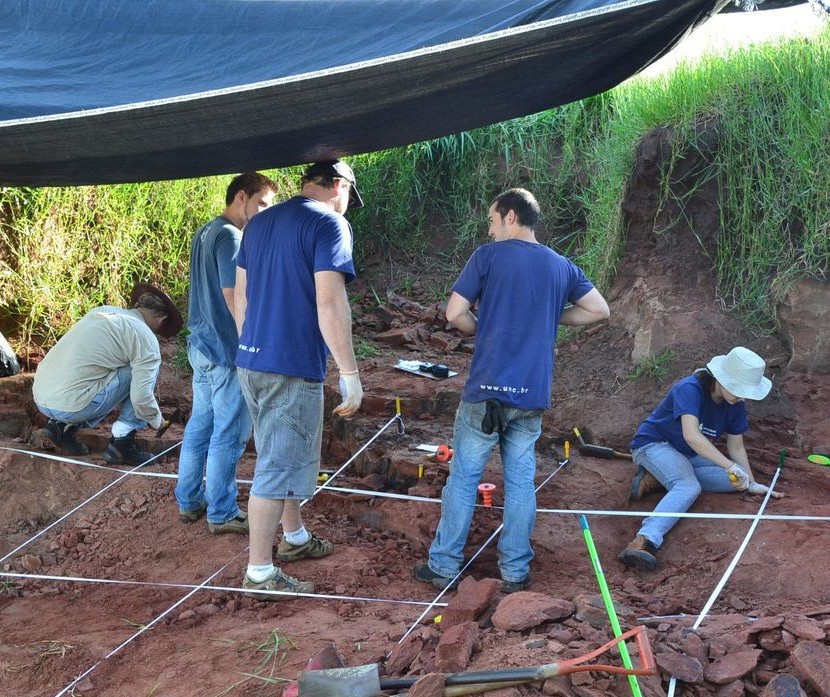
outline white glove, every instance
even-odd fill
[[[356,370],[352,372],[341,372],[339,380],[339,386],[343,402],[333,410],[335,414],[342,416],[350,416],[358,410],[362,401],[363,391],[358,371]]]
[[[726,470],[732,485],[737,491],[743,491],[747,490],[750,484],[750,479],[748,473],[739,465],[733,462],[732,466]]]
[[[757,482],[751,482],[749,485],[747,490],[749,494],[758,495],[765,495],[769,491],[769,487],[766,486]],[[779,499],[784,497],[784,493],[773,491],[770,497]]]

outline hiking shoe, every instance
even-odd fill
[[[434,572],[427,563],[423,563],[414,567],[413,572],[413,578],[426,583],[430,583],[436,588],[441,590],[453,586],[455,579],[443,576]]]
[[[59,449],[70,455],[84,455],[89,453],[89,448],[84,444],[78,441],[75,436],[80,426],[49,419],[46,425],[42,430],[43,434]]]
[[[657,565],[656,553],[657,549],[648,539],[638,534],[632,541],[619,555],[618,558],[626,567],[632,567],[643,570],[654,570]]]
[[[532,583],[531,573],[529,571],[527,575],[522,581],[514,581],[502,580],[501,590],[507,594],[526,590]]]
[[[275,568],[274,573],[263,582],[255,582],[246,574],[243,581],[243,589],[250,591],[254,590],[265,591],[280,591],[288,593],[313,593],[315,589],[313,582],[301,581],[283,573],[280,568]],[[256,598],[263,601],[278,601],[292,599],[286,595],[245,592],[243,595]]]
[[[179,509],[179,518],[182,523],[193,523],[198,521],[206,511],[206,505],[202,505],[201,507],[193,510],[185,510]]]
[[[237,516],[223,523],[212,523],[208,521],[207,526],[209,533],[216,535],[233,533],[240,534],[248,534],[249,530],[249,523],[247,513],[241,512]]]
[[[111,465],[122,464],[137,466],[142,465],[155,457],[152,453],[142,450],[135,444],[135,430],[128,432],[128,435],[120,438],[111,438],[103,457],[106,463]]]
[[[318,537],[313,533],[309,533],[310,537],[308,541],[301,545],[293,545],[287,542],[283,537],[278,545],[276,555],[279,560],[283,562],[292,562],[305,558],[318,559],[329,555],[333,552],[334,546],[331,542]]]
[[[631,490],[629,497],[629,502],[638,501],[645,496],[653,492],[663,489],[663,485],[646,469],[639,465],[637,471],[633,478]]]

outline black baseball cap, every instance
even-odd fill
[[[350,183],[349,208],[359,208],[363,206],[363,201],[357,188],[355,175],[350,166],[341,160],[330,160],[311,164],[305,171],[304,178],[312,178],[321,175],[343,178]]]

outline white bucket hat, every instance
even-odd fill
[[[772,385],[771,381],[764,376],[765,364],[764,360],[754,352],[744,347],[739,346],[734,348],[726,355],[715,356],[707,365],[708,370],[725,389],[739,398],[754,400],[762,400],[769,392]]]

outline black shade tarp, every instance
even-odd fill
[[[5,0],[0,5],[0,185],[73,185],[173,179],[278,167],[399,146],[533,113],[603,92],[631,76],[673,47],[688,31],[724,6],[724,0],[131,0]]]

